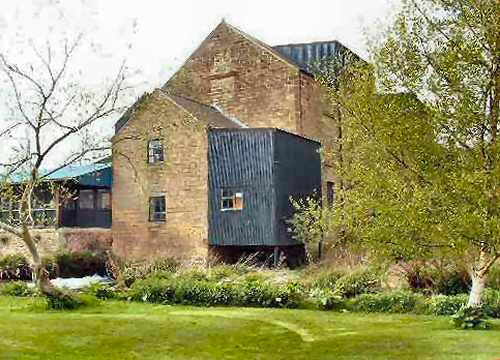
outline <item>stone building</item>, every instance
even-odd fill
[[[334,197],[335,179],[333,164],[329,157],[339,135],[338,125],[325,106],[321,86],[315,81],[312,71],[315,62],[338,56],[350,51],[336,41],[271,47],[223,21],[209,35],[187,60],[177,73],[161,88],[140,98],[116,124],[116,133],[113,139],[113,249],[121,256],[131,259],[140,259],[163,256],[204,260],[214,241],[210,239],[210,200],[218,203],[222,211],[229,201],[232,207],[241,195],[223,192],[220,199],[209,199],[209,132],[214,129],[243,129],[266,128],[279,129],[290,134],[321,143],[323,148],[319,189],[308,188],[302,195],[312,194],[315,189],[331,201]]]

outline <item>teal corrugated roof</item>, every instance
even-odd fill
[[[95,163],[96,164],[82,165],[78,166],[72,165],[60,169],[45,177],[45,179],[50,180],[58,180],[71,179],[83,176],[98,171],[111,167],[111,164],[107,164]]]
[[[41,171],[42,174],[49,174],[42,178],[46,181],[60,181],[73,179],[81,185],[94,186],[102,186],[111,187],[112,183],[112,163],[93,163],[95,164],[79,165],[70,165],[53,172],[49,170]],[[11,176],[11,181],[14,183],[20,183],[26,180],[30,176],[27,174],[21,174],[19,173]]]

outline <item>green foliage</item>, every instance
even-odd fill
[[[129,295],[132,300],[147,302],[167,304],[180,304],[206,306],[225,305],[236,306],[240,305],[258,307],[298,307],[303,297],[303,291],[297,283],[290,283],[286,285],[277,285],[254,277],[244,278],[233,281],[222,281],[210,279],[201,272],[192,271],[175,275],[164,273],[154,274],[144,279],[137,280],[132,286]]]
[[[158,273],[172,273],[176,272],[179,268],[179,263],[175,259],[171,258],[157,258],[153,262],[133,263],[128,263],[124,264],[118,269],[117,280],[125,285],[125,286],[130,287],[135,281],[139,279],[143,279],[151,275]]]
[[[351,311],[372,313],[372,312],[395,313],[410,313],[416,311],[421,308],[424,308],[425,296],[406,291],[395,291],[395,292],[372,294],[363,294],[353,299],[349,300],[346,304],[346,308]]]
[[[430,261],[425,262],[419,261],[413,261],[400,265],[401,272],[412,290],[428,294],[435,294],[454,295],[468,292],[470,288],[470,277],[466,270],[452,264],[443,264],[442,262]]]
[[[105,254],[106,253],[85,251],[83,252],[63,252],[56,255],[54,260],[58,268],[59,276],[64,278],[89,276],[97,274],[102,275],[106,275],[106,264],[107,258]]]
[[[30,297],[36,295],[36,289],[30,288],[26,282],[20,281],[10,282],[6,283],[0,287],[0,294],[7,296],[24,297]]]
[[[498,265],[492,267],[488,275],[487,283],[487,287],[497,290],[500,290],[500,265]]]
[[[455,327],[466,330],[471,329],[480,329],[484,330],[490,328],[490,324],[487,320],[486,313],[482,307],[470,307],[464,306],[454,315],[452,317],[452,321]]]
[[[493,318],[500,318],[500,290],[486,289],[482,301],[483,305],[483,309],[486,315]]]
[[[84,292],[93,296],[98,299],[102,300],[113,299],[120,299],[125,297],[119,290],[115,289],[112,285],[100,283],[96,282],[91,284],[88,288],[84,290]]]
[[[365,294],[379,292],[381,289],[381,282],[379,274],[371,268],[363,268],[350,272],[338,279],[334,287],[346,298],[351,298],[361,294]]]
[[[467,302],[467,295],[454,295],[452,296],[440,295],[429,297],[426,302],[425,312],[432,315],[441,316],[448,316],[456,314]]]
[[[373,256],[406,261],[414,259],[467,259],[467,267],[480,269],[500,256],[500,213],[498,205],[500,198],[500,152],[498,144],[498,124],[500,119],[498,87],[500,82],[497,71],[500,65],[500,48],[497,44],[500,9],[497,1],[456,1],[417,0],[405,2],[373,55],[373,65],[359,64],[337,69],[338,84],[328,89],[333,113],[340,115],[342,127],[342,161],[336,164],[337,175],[349,186],[339,189],[342,205],[335,208],[335,223],[370,249]],[[456,276],[441,284],[438,292],[453,294],[464,291],[463,282]]]
[[[82,294],[78,294],[72,291],[64,289],[63,290],[55,289],[49,294],[45,294],[47,302],[48,309],[53,310],[75,310],[83,306],[88,306],[96,304],[96,298],[90,295]]]
[[[315,288],[311,290],[309,295],[316,307],[322,310],[338,310],[344,308],[344,302],[341,294],[332,290],[328,288]]]
[[[319,243],[323,241],[328,235],[332,228],[331,218],[331,209],[327,207],[323,207],[317,195],[302,199],[290,199],[292,206],[294,209],[294,214],[291,219],[287,221],[290,227],[288,231],[292,233],[292,237],[299,242],[304,244],[309,258],[311,259],[316,258],[318,254]]]
[[[0,279],[19,280],[31,280],[32,276],[32,271],[29,263],[24,255],[20,254],[10,254],[0,258]]]

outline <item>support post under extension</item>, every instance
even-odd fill
[[[276,268],[278,266],[279,260],[279,248],[280,247],[276,246],[274,248],[274,253],[273,257],[274,261],[274,267]]]

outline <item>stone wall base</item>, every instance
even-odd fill
[[[112,246],[112,238],[111,229],[93,228],[60,228],[58,229],[33,229],[32,233],[38,246],[41,256],[49,256],[61,251],[81,252],[82,251],[103,251],[110,250]],[[28,260],[32,257],[22,240],[5,232],[0,231],[0,257],[10,254],[24,254]]]

